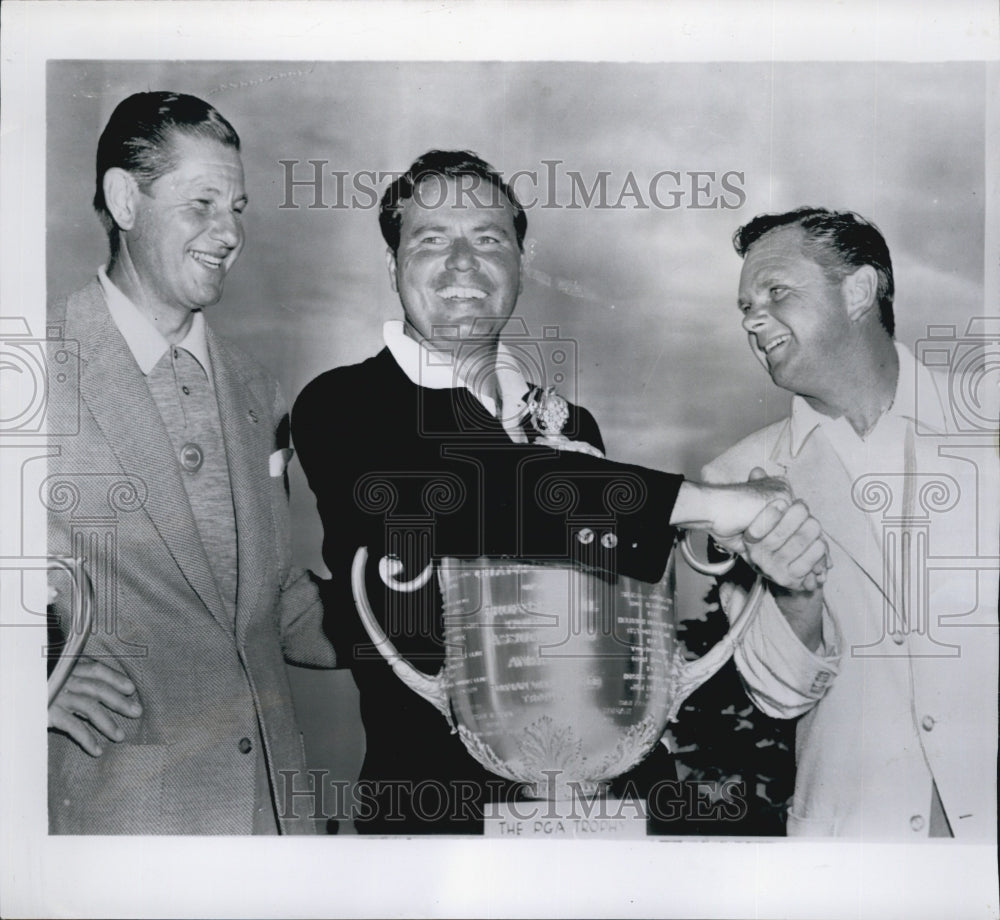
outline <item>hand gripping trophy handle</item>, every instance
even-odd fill
[[[354,599],[363,625],[373,644],[403,683],[438,709],[455,729],[445,667],[432,677],[422,673],[404,659],[378,622],[372,610],[365,588],[365,573],[368,557],[367,547],[360,547],[354,557],[351,580]],[[684,662],[675,676],[668,720],[673,721],[686,698],[720,669],[732,654],[749,626],[759,605],[763,590],[762,578],[758,577],[742,606],[730,614],[730,627],[726,635],[711,649],[697,660]],[[696,559],[686,533],[680,544],[681,554],[690,567],[701,574],[719,576],[729,571],[736,562],[736,556],[713,564]],[[387,573],[395,573],[383,559],[379,569],[384,582],[400,590],[410,590],[409,583],[398,583],[393,579],[386,580]],[[421,585],[427,580],[425,571],[419,579]]]

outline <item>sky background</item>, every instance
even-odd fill
[[[759,213],[810,204],[852,209],[877,222],[890,244],[896,275],[899,340],[911,345],[930,323],[957,322],[983,311],[984,67],[977,64],[840,64],[264,63],[56,63],[49,64],[48,253],[50,295],[77,288],[107,256],[104,238],[90,206],[96,138],[118,100],[137,90],[170,88],[199,95],[218,107],[242,135],[250,205],[246,217],[247,245],[209,321],[255,354],[279,376],[290,401],[313,376],[330,367],[361,360],[381,348],[381,324],[401,312],[388,286],[373,194],[357,194],[355,204],[338,196],[333,169],[353,175],[365,170],[400,171],[430,147],[473,149],[508,176],[521,169],[538,172],[538,183],[522,176],[516,186],[528,200],[533,187],[540,201],[528,210],[527,279],[518,309],[534,338],[548,325],[574,344],[578,374],[565,388],[596,414],[613,457],[693,474],[737,438],[782,415],[787,403],[750,354],[734,307],[740,263],[729,242],[735,228]],[[695,199],[687,189],[676,210],[653,207],[647,188],[662,170],[716,172],[708,194]],[[589,185],[605,170],[610,205],[632,175],[648,209],[626,195],[622,208],[570,207],[571,170]],[[295,189],[296,208],[286,208],[285,160],[298,160],[295,179],[312,178],[310,159],[329,160],[322,198],[348,207],[312,209],[313,189]],[[726,172],[741,172],[744,201],[718,184]],[[736,209],[689,207],[720,196]],[[670,204],[671,178],[659,183],[660,200]],[[555,201],[546,175],[556,159]]]
[[[330,367],[361,360],[381,349],[381,325],[401,312],[388,283],[373,197],[362,193],[355,206],[338,198],[332,169],[354,176],[362,171],[399,171],[432,147],[473,149],[509,177],[519,169],[538,172],[537,187],[522,177],[516,188],[540,200],[528,210],[527,275],[517,313],[535,339],[552,326],[576,362],[563,391],[595,413],[611,457],[695,475],[703,464],[748,433],[784,415],[788,402],[749,353],[734,301],[741,262],[729,243],[734,229],[757,214],[810,204],[855,210],[878,223],[889,243],[896,275],[897,338],[911,347],[930,324],[964,325],[983,310],[985,68],[982,64],[831,63],[697,64],[534,63],[54,62],[47,67],[47,263],[49,296],[77,289],[106,260],[106,242],[91,205],[96,141],[114,106],[132,91],[170,89],[195,94],[213,103],[241,133],[250,205],[246,215],[247,245],[208,321],[254,354],[277,375],[290,402],[310,379]],[[302,674],[295,677],[313,764],[335,761],[333,770],[350,772],[359,750],[329,741],[331,719],[341,740],[358,729],[347,675]],[[675,210],[652,207],[648,183],[663,170],[715,172],[708,196],[740,206],[695,208],[689,185]],[[320,527],[299,465],[293,464],[292,492],[299,560],[319,569]],[[623,208],[570,207],[571,170],[589,185],[604,171],[612,204],[632,175],[648,209],[626,196]],[[311,159],[328,160],[324,199],[348,207],[311,209],[312,190],[296,189],[297,208],[281,208],[286,199],[284,160],[297,160],[296,179],[312,177]],[[717,179],[727,172],[742,173],[741,196],[723,190]],[[544,161],[559,161],[553,190]],[[666,178],[658,188],[665,204],[671,185]]]

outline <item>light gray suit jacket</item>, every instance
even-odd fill
[[[253,829],[257,727],[280,818],[286,785],[305,769],[284,661],[332,667],[335,654],[323,634],[320,595],[310,576],[292,566],[286,477],[269,469],[270,456],[288,445],[287,420],[276,381],[250,357],[209,330],[207,334],[235,507],[239,573],[235,626],[226,611],[198,533],[171,444],[144,377],[108,311],[97,279],[49,310],[49,332],[61,326],[63,346],[49,373],[65,375],[50,396],[50,415],[61,420],[56,430],[73,432],[54,438],[42,497],[49,509],[49,551],[83,559],[97,593],[96,623],[84,654],[105,658],[134,681],[145,711],[139,720],[116,718],[126,737],[95,759],[62,734],[49,734],[49,817],[51,833],[246,834]],[[284,833],[309,833],[314,828],[307,803],[298,802],[303,817],[281,817]],[[65,628],[69,593],[61,591],[56,612]]]

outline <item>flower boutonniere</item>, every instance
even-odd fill
[[[528,419],[539,436],[533,439],[533,443],[559,450],[580,452],[603,458],[603,453],[586,442],[571,440],[561,433],[569,419],[569,405],[566,399],[556,393],[554,386],[543,388],[533,385],[526,399]]]

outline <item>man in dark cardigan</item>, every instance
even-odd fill
[[[499,340],[520,294],[526,214],[494,168],[470,152],[429,151],[389,187],[381,201],[380,218],[390,282],[403,307],[404,320],[385,324],[385,349],[365,362],[325,372],[305,387],[292,415],[293,438],[324,524],[323,554],[334,580],[325,620],[340,664],[350,664],[359,690],[366,742],[355,816],[358,831],[370,833],[481,833],[483,804],[517,794],[505,781],[487,772],[469,755],[440,712],[401,683],[370,642],[356,613],[349,582],[357,548],[367,546],[366,588],[378,621],[404,657],[426,673],[436,673],[444,658],[441,603],[431,560],[445,556],[506,556],[566,560],[655,583],[662,577],[677,527],[700,527],[720,537],[736,538],[771,500],[788,496],[779,480],[711,487],[684,481],[681,476],[606,461],[598,425],[588,411],[569,403],[540,380],[527,380],[517,353]],[[646,761],[645,772],[674,774],[669,757],[658,747],[663,763]]]

